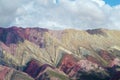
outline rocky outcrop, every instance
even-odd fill
[[[0,80],[35,80],[26,74],[22,72],[18,71],[17,71],[14,69],[4,66],[1,66],[0,64]]]
[[[12,27],[10,28],[0,28],[0,41],[4,42],[6,45],[13,44],[15,44],[19,42],[23,42],[24,40],[28,40],[36,44],[37,46],[38,44],[41,48],[45,47],[44,39],[43,35],[45,34],[43,33],[49,31],[47,29],[39,28],[32,28],[34,29],[30,28],[25,28],[27,29],[23,28]]]
[[[7,74],[10,70],[10,68],[6,67],[4,67],[0,66],[0,80],[4,80]]]
[[[13,44],[11,43],[15,44],[19,42],[20,41],[21,42],[25,41],[24,40],[17,32],[16,28],[14,27],[10,28],[7,29],[5,28],[0,28],[0,41],[4,42],[6,45]],[[19,29],[19,28],[18,27],[18,29]]]
[[[36,60],[31,60],[27,65],[24,71],[26,73],[32,77],[34,78],[37,77],[38,73],[39,75],[40,69],[41,64],[38,64],[40,63]]]
[[[98,35],[107,36],[107,34],[103,31],[105,30],[99,29],[96,29],[92,30],[87,30],[88,33],[92,35]]]
[[[101,70],[105,70],[101,68],[103,67],[99,67],[98,64],[92,62],[85,59],[84,60],[80,60],[78,61],[73,55],[69,54],[65,54],[62,58],[58,66],[60,67],[58,68],[66,74],[70,76],[68,77],[74,77],[78,72],[79,71],[81,70],[87,72],[97,69],[103,71]]]
[[[94,57],[90,55],[87,55],[85,56],[87,60],[98,65],[99,66],[101,66],[101,63]]]
[[[110,67],[116,66],[120,66],[120,59],[119,58],[115,58],[109,65],[110,65]]]
[[[98,54],[104,59],[108,62],[112,61],[115,57],[109,53],[109,52],[104,50],[100,50]]]
[[[76,63],[78,61],[70,54],[65,54],[62,58],[58,66],[59,66],[59,69],[67,74],[69,73]]]
[[[27,65],[24,71],[26,73],[32,77],[36,80],[55,80],[53,79],[64,80],[62,79],[67,80],[70,79],[63,73],[54,67],[48,64],[42,64],[38,61],[33,59],[33,60],[30,61]]]
[[[103,68],[98,66],[98,65],[87,60],[81,60],[79,61],[75,64],[71,70],[68,75],[70,76],[68,77],[73,77],[77,75],[79,71],[90,72],[88,71],[100,70],[101,71],[105,69],[101,69]]]

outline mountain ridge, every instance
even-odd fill
[[[120,54],[119,56],[120,48],[119,50],[120,44],[120,37],[119,39],[120,31],[118,30],[99,29],[87,30],[77,30],[73,29],[57,30],[52,30],[41,28],[25,28],[15,27],[12,27],[8,28],[0,28],[0,65],[6,66],[23,72],[34,78],[36,80],[46,80],[48,79],[53,80],[57,79],[58,80],[71,80],[69,79],[77,80],[81,79],[86,80],[108,80],[112,79],[112,76],[117,75],[118,75],[119,71],[120,61]],[[28,64],[29,63],[34,64],[33,66]],[[48,66],[51,66],[55,68],[56,69],[54,69]],[[90,77],[90,79],[85,77],[83,76]],[[35,75],[33,74],[31,73],[35,73]],[[103,78],[100,76],[104,76]],[[36,68],[36,70],[33,69]],[[57,73],[58,70],[58,75]]]

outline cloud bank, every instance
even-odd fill
[[[63,29],[67,28],[86,29],[103,28],[112,29],[120,29],[120,5],[114,6],[112,7],[106,4],[105,3],[103,0],[23,0],[11,0],[13,1],[7,0],[1,0],[0,3],[0,26],[5,27],[10,26],[29,27],[40,27],[52,29]]]

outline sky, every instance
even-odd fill
[[[94,29],[98,28],[115,29],[120,29],[120,0],[11,0],[0,0],[0,26],[3,27],[17,26],[20,27],[39,27],[51,29],[64,29],[68,28],[83,29]]]
[[[106,4],[109,4],[111,6],[115,6],[120,4],[120,0],[104,0]]]

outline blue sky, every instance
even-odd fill
[[[109,4],[111,6],[115,6],[120,4],[120,0],[104,0],[106,4]]]

